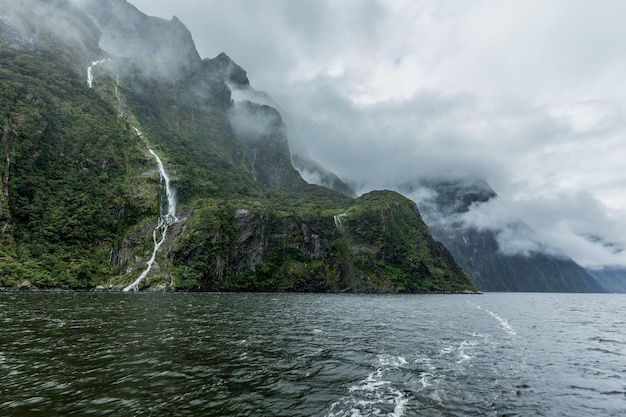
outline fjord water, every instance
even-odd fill
[[[0,416],[246,416],[623,416],[626,408],[626,295],[580,294],[376,295],[139,293],[0,293]]]

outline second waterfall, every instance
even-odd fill
[[[158,155],[151,149],[149,149],[150,154],[156,159],[160,176],[161,190],[165,190],[165,196],[159,191],[159,210],[160,212],[156,227],[153,231],[153,236],[154,248],[150,259],[148,260],[146,268],[135,281],[123,289],[124,292],[133,291],[139,291],[139,284],[143,281],[150,271],[155,261],[157,253],[159,249],[165,240],[167,234],[167,230],[170,225],[178,221],[176,214],[176,199],[175,190],[172,188],[169,176],[165,170],[162,162]]]

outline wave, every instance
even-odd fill
[[[498,322],[500,327],[507,333],[512,336],[517,336],[517,333],[504,317],[503,318],[496,313],[480,306],[479,305],[475,305],[475,307],[488,313],[491,317],[495,318]]]
[[[365,379],[348,388],[349,395],[342,398],[331,405],[326,417],[355,417],[375,415],[386,415],[392,417],[400,417],[404,415],[409,400],[403,391],[399,389],[389,376],[389,374],[398,371],[408,363],[404,357],[382,354],[377,356],[376,370],[368,375]]]

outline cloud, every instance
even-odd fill
[[[292,135],[292,147],[306,153],[345,179],[360,184],[361,191],[390,186],[424,176],[477,177],[486,179],[501,197],[475,211],[470,221],[501,225],[500,241],[510,250],[524,251],[536,247],[566,254],[586,265],[615,262],[626,266],[626,260],[616,248],[624,244],[626,200],[626,142],[626,54],[621,47],[626,41],[622,18],[626,13],[626,2],[619,0],[532,0],[521,2],[481,0],[471,2],[396,0],[391,1],[269,0],[265,2],[201,0],[160,1],[131,0],[141,11],[168,19],[175,14],[189,27],[202,57],[213,57],[223,50],[247,71],[253,87],[267,92],[287,112],[296,135]],[[524,222],[531,229],[513,231],[509,225]]]
[[[12,48],[17,46],[30,48],[34,47],[40,42],[47,42],[50,35],[63,40],[64,43],[70,44],[85,57],[90,55],[98,49],[98,39],[100,34],[96,26],[90,23],[89,19],[84,19],[84,15],[77,10],[62,3],[56,4],[47,4],[43,2],[32,0],[4,0],[2,6],[2,12],[0,16],[0,24],[3,28],[4,33],[10,40]]]
[[[581,191],[575,193],[563,193],[549,197],[508,199],[504,198],[497,198],[473,208],[462,216],[462,221],[469,226],[497,231],[499,244],[505,253],[526,253],[530,251],[545,252],[558,255],[568,255],[584,266],[593,267],[604,265],[626,265],[626,254],[624,242],[626,227],[619,218],[620,213],[608,208],[587,192]],[[524,226],[519,226],[523,218]]]

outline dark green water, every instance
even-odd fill
[[[210,294],[0,293],[0,416],[434,416],[623,416],[626,408],[626,295],[515,294],[391,296],[297,294]]]

